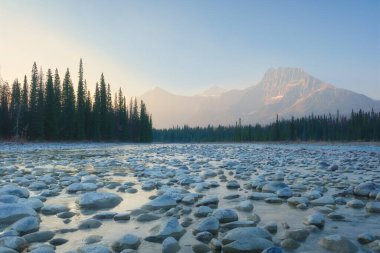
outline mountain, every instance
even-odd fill
[[[155,128],[164,128],[187,125],[191,126],[224,125],[233,125],[241,118],[243,124],[269,123],[275,120],[277,114],[282,118],[298,117],[313,114],[326,114],[330,113],[335,115],[338,110],[341,115],[348,114],[353,110],[361,109],[367,111],[371,110],[380,111],[380,101],[374,100],[366,96],[348,90],[335,87],[312,76],[299,68],[278,68],[268,70],[258,84],[241,90],[231,90],[227,91],[214,87],[200,94],[192,96],[182,96],[173,94],[160,88],[156,88],[146,93],[141,97],[145,102],[153,116],[153,123]]]

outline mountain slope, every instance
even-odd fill
[[[172,94],[159,88],[146,93],[141,97],[146,103],[153,116],[154,128],[164,128],[186,124],[191,126],[224,125],[234,124],[240,117],[244,124],[268,123],[274,120],[278,114],[280,118],[298,117],[310,114],[335,114],[338,109],[341,114],[348,114],[353,110],[380,110],[380,102],[363,95],[344,89],[337,88],[312,76],[298,68],[280,68],[276,69],[269,69],[258,84],[242,90],[233,90],[220,92],[212,88],[212,95],[181,96]]]

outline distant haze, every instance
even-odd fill
[[[361,109],[367,112],[372,110],[380,112],[380,101],[345,89],[338,88],[311,75],[299,68],[270,68],[263,76],[260,82],[245,89],[223,91],[215,87],[195,96],[186,96],[176,95],[158,87],[148,92],[141,97],[145,101],[153,116],[153,127],[158,128],[166,128],[187,125],[191,126],[226,125],[233,125],[240,120],[245,124],[265,124],[275,121],[277,114],[280,119],[288,119],[293,116],[297,118],[302,116],[330,114],[336,116],[339,110],[340,115],[349,115],[352,110],[357,111]]]
[[[21,79],[25,73],[29,78],[32,65],[34,61],[46,71],[48,67],[59,69],[62,76],[68,66],[76,84],[79,61],[83,57],[85,76],[92,91],[103,71],[107,80],[115,90],[121,86],[127,95],[140,95],[157,86],[177,94],[188,95],[199,94],[211,87],[220,87],[224,89],[242,89],[256,84],[267,69],[280,66],[294,66],[303,68],[328,83],[375,98],[380,100],[380,1],[366,0],[325,0],[313,1],[295,0],[273,1],[258,0],[226,1],[205,1],[201,0],[183,1],[131,1],[115,0],[111,1],[97,0],[90,1],[2,0],[0,4],[0,22],[1,26],[0,55],[1,77],[11,83],[15,77]]]

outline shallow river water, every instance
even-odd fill
[[[172,144],[110,144],[100,143],[58,144],[0,144],[0,198],[2,186],[14,185],[28,189],[31,198],[37,198],[43,201],[44,206],[59,204],[65,206],[76,215],[68,219],[63,219],[55,215],[45,215],[37,210],[40,221],[39,231],[55,231],[55,238],[63,238],[69,241],[55,247],[55,252],[75,252],[85,245],[85,239],[91,235],[101,235],[101,240],[96,243],[109,247],[124,234],[133,234],[141,239],[137,252],[162,252],[162,243],[155,243],[144,240],[148,236],[157,233],[159,225],[163,226],[170,217],[177,217],[180,224],[188,218],[193,220],[183,228],[187,231],[178,241],[181,248],[178,252],[193,252],[193,246],[202,243],[193,236],[193,231],[206,217],[194,217],[197,202],[215,195],[220,202],[213,212],[222,209],[232,209],[238,216],[239,221],[252,220],[253,213],[261,218],[256,227],[262,227],[271,222],[277,223],[277,232],[271,234],[273,244],[283,248],[283,252],[333,252],[319,243],[322,237],[337,234],[345,237],[357,248],[357,252],[377,252],[376,241],[380,248],[380,213],[375,209],[371,211],[366,206],[368,202],[380,202],[380,196],[376,191],[380,191],[380,146],[372,144]],[[90,229],[77,229],[80,222],[102,212],[129,213],[144,206],[155,197],[174,190],[182,190],[181,195],[177,200],[177,206],[170,209],[159,209],[149,212],[160,216],[157,220],[141,222],[137,220],[138,215],[132,213],[129,220],[119,221],[112,219],[101,219],[101,227]],[[107,209],[83,209],[77,201],[81,195],[94,189],[68,193],[67,188],[71,183],[91,183],[96,185],[96,192],[112,192],[123,198],[119,205]],[[291,196],[273,197],[275,204],[268,200],[251,197],[255,193],[261,193],[266,185],[275,182],[282,182],[291,192]],[[306,228],[310,233],[306,240],[299,241],[297,248],[291,249],[281,244],[286,237],[286,230]],[[305,217],[317,213],[322,214],[325,220],[324,225],[320,228],[304,223]],[[291,206],[286,199],[293,196],[305,196],[308,200],[304,206]],[[371,182],[375,188],[366,196],[354,193],[364,182]],[[356,238],[363,233],[370,235],[375,243],[360,244]],[[12,224],[0,224],[0,247],[2,239],[11,228]],[[179,199],[190,193],[194,193],[195,203],[186,205]],[[253,204],[253,210],[240,211],[239,204],[247,200]],[[356,198],[364,203],[362,207],[354,208],[346,203]],[[43,247],[41,243],[30,243],[22,249],[26,252],[33,248]],[[333,198],[327,203],[312,203],[324,195]],[[229,230],[221,229],[214,238],[221,240]],[[338,219],[328,215],[333,212],[340,215]],[[278,193],[276,189],[267,188],[266,192]],[[203,243],[211,248],[210,242]]]

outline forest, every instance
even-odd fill
[[[33,65],[29,84],[26,74],[22,85],[16,78],[11,86],[6,82],[0,82],[0,139],[5,140],[57,141],[113,141],[152,142],[152,117],[148,112],[146,106],[143,101],[138,102],[136,98],[131,98],[128,105],[121,88],[114,95],[114,100],[112,97],[110,84],[106,84],[103,73],[96,85],[95,92],[92,96],[83,75],[83,64],[81,58],[79,66],[77,87],[75,91],[69,69],[67,69],[62,82],[58,70],[53,73],[51,69],[47,70],[46,77],[41,69],[38,71],[36,62]]]
[[[153,129],[153,141],[158,142],[254,142],[277,141],[338,141],[342,142],[347,141],[380,141],[380,113],[373,110],[366,112],[360,110],[356,112],[352,111],[350,115],[340,115],[339,111],[334,115],[311,115],[306,117],[286,119],[279,120],[278,115],[275,122],[263,126],[259,124],[254,125],[242,125],[240,120],[235,125],[229,126],[222,126],[192,127],[186,126],[167,129]]]

